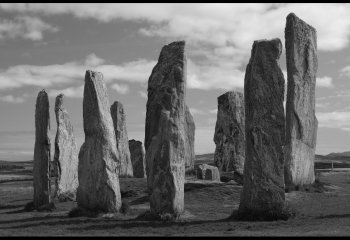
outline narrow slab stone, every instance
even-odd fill
[[[251,57],[246,69],[244,86],[245,108],[246,150],[245,152],[244,179],[239,208],[239,215],[244,218],[246,216],[253,216],[257,218],[271,219],[278,218],[283,212],[285,196],[284,185],[284,175],[283,171],[284,163],[283,148],[285,141],[285,120],[283,104],[284,96],[284,79],[283,74],[278,64],[278,60],[282,51],[282,45],[280,39],[266,40],[254,41],[251,53]]]
[[[314,183],[315,178],[314,173],[314,163],[316,143],[316,134],[317,130],[315,112],[315,96],[316,74],[318,65],[317,52],[317,34],[315,29],[300,19],[293,13],[287,15],[287,20],[285,30],[285,38],[287,65],[287,72],[288,88],[286,106],[286,135],[285,158],[285,181],[287,186],[299,186]]]
[[[119,161],[116,146],[116,140],[110,110],[110,106],[106,86],[103,80],[103,76],[100,72],[86,71],[85,80],[83,106],[83,112],[85,141],[81,147],[78,158],[79,158],[78,174],[79,184],[77,191],[77,200],[78,206],[86,209],[107,212],[118,212],[121,206],[121,199],[118,174],[118,165]]]
[[[116,138],[117,147],[117,151],[119,154],[120,163],[119,172],[119,177],[133,177],[133,168],[131,159],[130,154],[128,138],[126,127],[126,117],[122,103],[115,101],[112,105],[110,109],[114,127]]]
[[[158,216],[169,215],[175,218],[179,217],[182,213],[184,209],[184,192],[185,170],[185,144],[186,140],[185,125],[185,112],[186,66],[185,45],[184,41],[172,43],[163,47],[159,57],[157,65],[153,68],[152,73],[148,81],[148,95],[145,130],[145,139],[147,180],[150,198],[150,213]]]
[[[47,205],[51,203],[51,199],[50,195],[51,191],[50,180],[50,168],[49,170],[51,154],[50,151],[51,146],[49,134],[50,126],[49,101],[47,93],[43,90],[38,93],[36,101],[35,118],[35,145],[34,150],[33,173],[33,181],[34,195],[33,200],[34,208],[37,209],[42,206]]]
[[[73,127],[70,121],[70,118],[66,109],[64,106],[64,94],[60,94],[56,97],[55,106],[55,111],[57,126],[57,130],[55,140],[55,148],[54,161],[57,168],[57,181],[56,185],[57,195],[58,199],[63,200],[69,199],[74,200],[76,196],[76,192],[78,185],[78,153],[75,139],[73,131]]]
[[[187,105],[186,104],[185,117],[185,131],[186,135],[185,152],[185,169],[186,171],[190,171],[194,169],[195,157],[194,145],[195,137],[195,125],[194,120]]]
[[[206,164],[199,164],[197,168],[197,178],[200,179],[213,181],[217,181],[220,182],[220,175],[219,171],[217,167]]]
[[[137,141],[133,139],[131,140],[129,140],[129,146],[133,168],[134,177],[139,178],[145,178],[147,177],[146,172],[146,167],[145,152],[144,147],[141,141]]]
[[[218,105],[217,120],[215,128],[214,141],[216,145],[214,160],[215,165],[222,171],[228,172],[229,171],[234,171],[243,174],[245,155],[245,128],[244,97],[242,93],[238,92],[230,91],[218,97]]]

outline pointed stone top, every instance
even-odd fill
[[[94,78],[98,80],[103,80],[103,74],[100,72],[98,72],[90,70],[86,70],[85,81],[87,80],[87,77],[92,78]]]
[[[183,54],[184,56],[185,48],[185,41],[176,41],[164,46],[163,47],[159,57],[158,62],[162,62],[168,60],[166,59],[174,58],[172,59],[182,58]]]
[[[312,26],[307,23],[303,20],[301,19],[292,12],[288,14],[286,18],[286,27],[293,22],[297,23],[298,25],[298,23],[302,25],[306,26],[312,30],[312,31],[316,31],[316,29]]]
[[[117,101],[115,101],[112,105],[112,107],[119,107],[123,108],[123,104],[121,102]]]
[[[230,96],[231,96],[235,97],[233,96],[243,97],[243,93],[242,92],[234,91],[229,91],[223,94],[218,97],[218,101],[220,99],[226,98]]]
[[[64,95],[65,94],[60,93],[62,94],[57,95],[55,102],[55,111],[62,110]]]

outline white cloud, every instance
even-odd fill
[[[334,112],[316,112],[316,114],[318,121],[318,127],[338,128],[345,130],[345,129],[350,128],[350,112],[332,111]]]
[[[4,96],[0,96],[0,101],[2,101],[10,103],[23,103],[25,100],[25,96],[21,97],[15,97],[12,95],[6,95]]]
[[[217,111],[217,109],[213,109],[208,112],[211,114],[217,114],[218,109]]]
[[[148,98],[147,93],[143,91],[139,91],[138,93],[139,93],[141,97],[147,99]]]
[[[3,90],[17,88],[24,86],[29,86],[50,87],[59,85],[59,86],[78,81],[83,81],[86,69],[102,72],[105,81],[108,82],[124,81],[129,82],[146,82],[156,62],[154,61],[149,61],[142,59],[118,65],[95,65],[104,63],[104,60],[91,53],[84,61],[74,61],[62,64],[58,64],[42,66],[30,65],[18,65],[10,67],[6,69],[0,69],[0,91]]]
[[[120,94],[123,94],[124,95],[128,93],[129,91],[129,86],[124,84],[118,84],[116,83],[114,84],[110,87]]]
[[[319,87],[333,88],[334,86],[332,82],[332,78],[327,76],[322,77],[316,78],[316,86]]]
[[[80,85],[82,86],[75,87],[71,87],[59,90],[54,89],[50,89],[48,92],[48,95],[51,97],[55,97],[60,94],[64,94],[65,97],[74,98],[83,98],[84,86],[85,85]]]
[[[189,108],[191,114],[196,115],[202,115],[207,114],[207,112],[199,109],[193,108]]]
[[[4,19],[0,19],[0,39],[12,39],[20,37],[20,38],[27,39],[34,41],[38,41],[43,39],[43,32],[57,32],[58,28],[44,22],[38,17],[24,16],[18,16],[13,19],[15,20]]]

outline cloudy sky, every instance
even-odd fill
[[[319,123],[316,153],[323,154],[350,150],[350,41],[350,4],[148,4],[0,4],[0,160],[29,160],[33,158],[35,124],[34,119],[35,103],[38,92],[42,89],[46,89],[50,99],[52,151],[56,129],[54,106],[55,97],[61,92],[66,96],[65,104],[70,115],[79,148],[84,139],[82,115],[83,86],[85,71],[89,69],[102,72],[107,85],[111,104],[117,100],[123,103],[127,118],[127,128],[129,139],[144,140],[145,109],[147,98],[147,81],[164,45],[177,40],[185,40],[188,60],[187,83],[187,103],[194,117],[196,128],[195,152],[199,154],[213,152],[215,148],[213,140],[216,119],[217,97],[225,92],[233,90],[243,92],[245,68],[248,62],[253,41],[260,39],[280,38],[284,46],[284,29],[287,15],[292,12],[316,28],[318,40],[318,66],[316,90],[316,113]],[[285,57],[284,50],[280,59],[280,65],[286,77]]]

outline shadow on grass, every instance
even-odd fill
[[[339,214],[341,215],[333,214],[329,214],[331,215],[327,215],[316,217],[317,219],[332,218],[350,218],[350,214]]]
[[[21,223],[36,221],[46,220],[44,221],[46,221],[50,219],[61,218],[68,218],[65,216],[46,216],[42,217],[33,217],[24,219],[8,220],[0,221],[0,225],[4,224]]]
[[[7,209],[12,209],[19,208],[25,206],[22,204],[0,204],[0,210]]]

